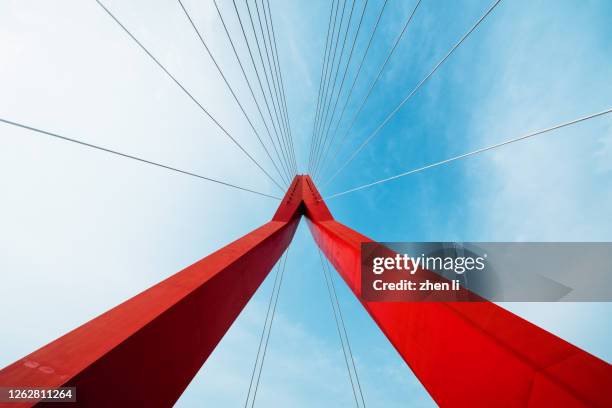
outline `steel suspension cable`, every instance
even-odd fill
[[[374,80],[370,85],[366,94],[362,100],[359,107],[355,112],[342,138],[339,146],[339,150],[341,149],[344,143],[348,140],[348,136],[359,116],[365,106],[375,87],[381,78],[383,73],[389,62],[395,53],[399,44],[403,38],[422,0],[418,0],[412,10],[400,33],[395,40],[393,45],[379,70]]]
[[[274,83],[270,84],[272,80],[271,76],[269,76],[264,59],[252,12],[248,1],[245,1],[245,3],[251,25],[252,34],[255,41],[260,59],[261,65],[271,101],[273,106],[282,142],[281,146],[288,168],[291,168],[288,149],[287,150],[286,137],[286,130],[280,112],[280,107],[277,102],[273,88],[275,89]],[[265,48],[267,45],[264,38],[262,38]],[[266,52],[266,57],[269,63],[269,56]],[[233,0],[236,10],[235,0]],[[267,47],[265,51],[267,52]]]
[[[326,36],[323,60],[321,64],[321,68],[320,83],[319,81],[317,100],[315,111],[315,117],[313,123],[313,133],[312,131],[307,170],[311,174],[311,167],[312,157],[314,146],[314,130],[316,127],[316,122],[317,120],[320,102],[322,86],[324,75],[325,70],[327,65],[328,51],[329,45],[329,37],[332,25],[332,16],[334,15],[334,11],[336,3],[336,0],[332,0],[332,6],[330,12],[328,24],[328,28]]]
[[[260,90],[262,94],[268,115],[280,150],[280,154],[275,143],[271,140],[272,144],[277,155],[285,170],[290,173],[282,155],[282,151],[281,142],[279,136],[279,132],[274,121],[264,88],[252,52],[252,51],[239,13],[234,1],[234,7],[241,29],[254,70]],[[241,68],[243,74],[253,97],[256,102],[256,98],[247,75],[242,64],[234,43],[228,29],[222,14],[219,8],[216,0],[212,0],[214,4],[223,26],[227,37],[230,43]],[[261,115],[261,110],[257,101],[256,104],[257,105]],[[262,115],[262,120],[266,123]]]
[[[365,50],[352,83],[346,98],[344,104],[333,132],[332,133],[332,140],[337,133],[347,108],[360,74],[361,74],[364,63],[369,51],[380,22],[384,11],[389,0],[385,0],[376,20]],[[331,141],[326,152],[326,158],[331,148]],[[338,147],[332,157],[337,157],[339,151]],[[320,170],[320,175],[323,175],[327,166]]]
[[[276,63],[274,55],[274,50],[272,46],[272,40],[265,5],[263,0],[261,2],[262,13],[260,14],[260,10],[256,0],[254,0],[257,17],[268,62],[268,66],[278,104],[280,115],[285,132],[285,140],[287,151],[291,164],[295,165],[291,152],[290,143],[290,128],[283,102],[283,91],[280,85],[280,81],[276,67]],[[265,23],[265,29],[260,15],[263,14]],[[296,174],[298,169],[293,165],[293,170]]]
[[[319,130],[320,136],[320,141],[319,150],[314,163],[313,176],[316,171],[322,150],[325,145],[325,133],[326,125],[331,109],[330,109],[332,100],[334,99],[334,95],[342,61],[350,27],[355,8],[356,1],[353,0],[351,6],[347,23],[342,42],[342,46],[340,52],[331,90],[328,94],[329,98],[326,102],[326,107]],[[341,91],[340,87],[339,91]]]
[[[319,91],[320,92],[317,104],[317,112],[316,110],[313,131],[313,150],[312,154],[311,167],[318,147],[318,128],[321,114],[323,107],[323,102],[328,80],[328,74],[330,71],[330,64],[335,34],[336,25],[337,25],[338,12],[340,8],[340,0],[338,0],[335,10],[331,30],[331,35],[327,52],[326,58],[324,61],[325,65],[321,85]],[[344,0],[344,5],[346,4],[346,0]],[[312,168],[308,171],[311,172]]]
[[[297,173],[297,164],[294,160],[291,145],[291,127],[284,96],[284,89],[281,87],[280,78],[277,68],[274,50],[272,42],[272,37],[264,0],[261,1],[261,14],[259,8],[257,4],[257,0],[254,0],[257,14],[257,19],[261,33],[268,62],[268,67],[270,71],[270,75],[276,96],[278,107],[285,131],[285,141],[287,148],[287,153],[294,168],[294,172]],[[261,19],[261,16],[263,14],[265,25]]]
[[[288,106],[285,91],[285,87],[283,77],[277,45],[277,43],[271,9],[269,0],[266,0],[266,4],[271,26],[274,49],[276,57],[276,63],[281,85],[283,99],[285,111],[285,113],[289,127],[289,132],[291,147],[291,152],[293,156],[296,174],[298,173],[298,168],[295,148],[294,141],[289,119]]]
[[[331,65],[329,70],[325,89],[322,102],[322,107],[319,118],[318,131],[320,134],[322,128],[325,124],[326,117],[329,112],[329,104],[332,98],[337,82],[337,77],[341,66],[349,30],[351,27],[351,23],[355,8],[356,1],[352,0],[345,27],[344,26],[347,1],[345,0],[340,15],[340,19],[337,32],[335,32],[334,48],[331,60]],[[338,54],[338,47],[341,43],[342,45]],[[338,59],[336,63],[336,56],[338,56]],[[340,39],[342,35],[342,41]]]
[[[461,38],[434,67],[417,85],[386,117],[383,121],[363,142],[328,180],[324,185],[324,187],[330,183],[357,155],[380,131],[393,117],[403,106],[433,75],[438,69],[452,54],[476,29],[493,11],[502,0],[496,0],[477,21]]]
[[[255,363],[254,363],[246,399],[245,402],[244,407],[247,408],[250,400],[251,392],[252,388],[254,384],[255,375],[258,367],[259,358],[264,341],[267,330],[269,318],[270,313],[274,302],[274,298],[277,290],[277,284],[281,272],[282,258],[277,265],[277,269],[273,283],[273,287],[269,299],[267,309],[261,334],[256,355]]]
[[[340,9],[340,5],[339,1],[337,6],[332,27],[330,47],[328,51],[326,68],[321,97],[321,102],[319,108],[318,116],[316,119],[315,137],[318,137],[319,129],[321,125],[322,115],[324,114],[326,103],[329,86],[334,68],[336,55],[337,53],[341,30],[346,8],[347,0],[344,0],[342,4],[342,9],[340,13],[340,20],[338,23],[338,12]],[[314,147],[318,147],[318,143]]]
[[[358,375],[352,350],[350,345],[349,338],[344,321],[337,294],[333,280],[329,261],[325,262],[327,267],[327,271],[331,285],[338,312],[340,319],[340,321],[346,341],[348,353],[350,357],[356,381],[356,384],[359,391],[363,407],[365,408],[366,405]]]
[[[280,200],[280,198],[275,196],[263,193],[233,184],[194,173],[142,158],[90,143],[64,136],[55,133],[5,119],[0,118],[0,122],[56,138],[65,141],[70,142],[109,153],[114,155],[119,156],[162,168],[208,181],[230,187],[262,196]]]
[[[332,289],[328,280],[328,276],[322,254],[320,248],[317,247],[319,256],[321,263],[322,271],[327,289],[337,330],[342,349],[346,367],[355,401],[357,408],[359,408],[359,403],[357,395],[356,387],[350,367],[348,359],[348,353],[342,336],[342,332],[340,326],[340,322],[336,311],[336,307],[332,293]]]
[[[270,320],[270,322],[263,348],[263,352],[261,362],[257,376],[254,389],[252,402],[251,407],[254,407],[264,363],[266,354],[267,353],[268,345],[277,306],[281,287],[283,279],[285,272],[287,260],[289,252],[290,246],[289,246],[286,251],[278,286]]]
[[[313,173],[313,177],[317,178],[318,172],[318,168],[322,165],[321,161],[323,161],[327,158],[322,155],[329,150],[329,146],[328,141],[330,141],[329,134],[337,108],[340,97],[348,72],[349,67],[352,59],[359,34],[361,30],[363,21],[368,3],[368,0],[365,0],[364,3],[359,21],[353,40],[349,55],[343,74],[338,92],[336,96],[329,123],[326,127],[323,149],[319,157],[319,164],[315,166]]]
[[[338,197],[346,194],[364,189],[393,180],[423,171],[435,167],[439,166],[461,159],[491,150],[539,135],[579,123],[591,119],[608,114],[612,112],[612,108],[609,109],[555,125],[550,127],[529,133],[519,137],[507,140],[503,142],[485,147],[433,163],[417,168],[389,177],[353,188],[348,190],[325,197],[326,200]]]
[[[181,0],[177,0],[181,8],[207,53],[211,59],[224,82],[244,116],[260,143],[281,179],[285,182],[288,187],[291,179],[290,175],[283,175],[260,136],[248,114],[246,112],[243,106],[235,92],[229,83],[223,71],[205,41],[201,33],[197,27],[191,16]],[[285,180],[285,176],[286,176],[289,181]]]
[[[281,186],[249,152],[223,127],[208,111],[164,66],[117,18],[100,0],[95,0],[96,2],[122,29],[164,72],[200,109],[206,116],[210,118],[217,127],[243,152],[280,190],[284,190]]]
[[[313,168],[314,166],[314,162],[318,154],[320,148],[321,138],[320,130],[321,126],[322,116],[324,115],[329,88],[331,81],[332,71],[334,71],[335,60],[339,43],[341,30],[346,8],[347,0],[344,0],[339,24],[337,34],[333,31],[332,34],[335,35],[334,45],[333,53],[331,59],[331,66],[328,70],[326,79],[324,83],[323,96],[317,124],[315,130],[315,136],[316,140],[313,161]]]
[[[322,109],[319,118],[318,130],[319,136],[319,146],[320,146],[322,135],[322,129],[324,128],[329,111],[329,104],[333,96],[337,83],[337,79],[346,45],[346,41],[352,18],[356,1],[352,0],[349,16],[343,38],[342,42],[342,46],[338,55],[338,61],[336,67],[335,59],[340,41],[346,5],[346,1],[344,2],[334,48],[334,51],[331,62],[331,68],[323,100]],[[332,72],[334,72],[333,77],[333,81],[332,78]]]

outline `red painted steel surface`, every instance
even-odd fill
[[[66,406],[168,406],[174,403],[215,347],[290,242],[302,214],[306,215],[313,237],[360,301],[360,243],[370,239],[335,221],[309,176],[299,176],[294,179],[272,221],[180,272],[0,371],[0,386],[76,386],[78,403]],[[472,303],[431,303],[361,302],[437,403],[443,406],[593,406],[612,407],[612,371],[610,365],[561,339],[490,302]]]
[[[47,403],[53,407],[65,406],[120,407],[128,406],[167,407],[174,403],[206,360],[291,241],[299,220],[299,213],[285,211],[285,198],[278,211],[285,213],[285,217],[278,217],[234,242],[23,358],[0,371],[0,386],[23,387],[76,387],[77,403]],[[30,402],[21,404],[0,404],[13,407],[34,405]]]
[[[490,302],[366,302],[361,299],[361,274],[360,243],[373,241],[332,219],[323,202],[318,201],[318,207],[312,211],[306,210],[310,229],[318,245],[435,401],[441,406],[464,407],[582,407],[587,406],[612,407],[612,368],[609,364]],[[304,198],[306,203],[318,200]],[[312,181],[308,180],[309,185],[314,189]]]

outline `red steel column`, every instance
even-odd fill
[[[305,212],[314,239],[371,316],[439,406],[466,407],[582,407],[587,406],[612,407],[612,368],[609,364],[490,302],[438,302],[434,303],[414,302],[366,302],[361,299],[361,273],[360,244],[371,240],[334,220],[310,178],[306,177],[304,193]]]
[[[222,249],[0,371],[0,386],[27,387],[45,387],[76,386],[79,406],[168,406],[174,403],[207,358],[292,239],[301,213],[306,215],[315,240],[355,294],[360,300],[360,244],[371,240],[334,220],[309,176],[298,176],[292,183],[272,221]],[[437,403],[443,406],[612,406],[612,370],[610,365],[561,339],[490,302],[470,303],[361,302]]]
[[[21,387],[76,387],[77,403],[68,403],[64,406],[111,407],[135,406],[152,407],[167,407],[173,405],[203,364],[289,244],[297,227],[300,216],[297,212],[299,200],[291,194],[298,182],[296,178],[272,221],[63,336],[0,371],[0,386]],[[31,406],[35,403],[11,404],[6,406]],[[55,408],[64,404],[48,403]]]

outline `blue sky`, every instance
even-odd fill
[[[0,206],[0,260],[2,311],[0,363],[2,367],[269,220],[278,203],[66,144],[2,125],[0,129],[0,185],[4,197]],[[612,3],[604,1],[504,1],[329,187],[322,191],[326,195],[610,107],[612,103],[612,29],[609,24]],[[52,5],[31,1],[12,1],[0,5],[1,65],[0,116],[265,191],[279,193],[110,20],[94,2],[60,1]],[[606,117],[329,201],[335,218],[378,241],[610,241],[612,237],[612,120]],[[351,406],[352,397],[317,257],[308,229],[302,223],[292,247],[258,397],[260,406]],[[174,1],[107,1],[109,7],[266,166],[265,155]],[[347,145],[331,166],[338,166],[482,14],[491,2],[424,0],[358,121]],[[326,1],[286,2],[271,0],[297,151],[302,170],[307,160],[330,3]],[[370,406],[430,406],[434,403],[336,275],[341,302],[366,399]],[[231,406],[243,404],[271,285],[266,281],[177,404],[181,406]],[[504,306],[606,360],[612,361],[609,304],[508,304]],[[415,2],[390,0],[346,115],[356,109]],[[210,2],[184,1],[252,117],[257,115]],[[355,54],[359,58],[382,2],[370,0]],[[231,16],[231,3],[221,1],[221,10]],[[233,19],[229,27],[238,36]]]

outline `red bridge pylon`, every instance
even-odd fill
[[[548,407],[591,406],[612,407],[612,370],[609,364],[490,302],[366,302],[361,299],[360,244],[372,240],[335,221],[309,176],[296,176],[271,221],[241,238],[70,332],[0,371],[0,386],[23,387],[76,387],[77,406],[100,407],[140,406],[165,407],[173,405],[206,360],[292,240],[301,216],[305,216],[315,241],[435,401],[442,406],[489,407],[493,406]],[[49,403],[55,407],[64,405],[74,407],[76,403]],[[6,406],[33,406],[34,402]]]

